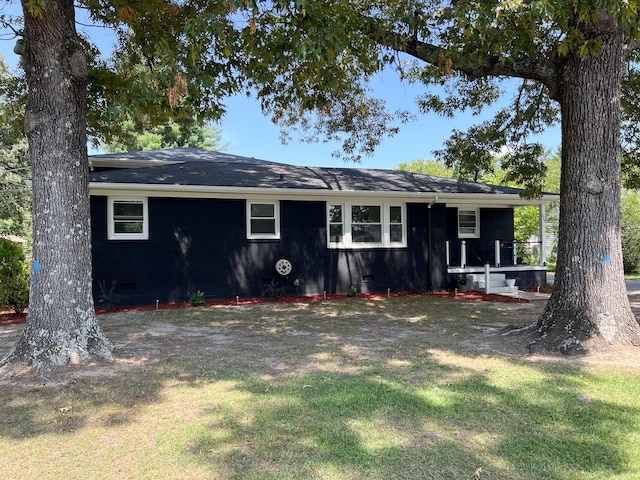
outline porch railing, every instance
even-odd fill
[[[473,262],[479,265],[490,264],[495,267],[506,266],[512,266],[532,264],[546,265],[546,254],[543,242],[523,242],[517,243],[516,241],[506,242],[494,240],[493,258],[476,258],[477,262]],[[446,241],[446,261],[447,267],[458,267],[465,268],[468,264],[468,255],[467,242],[464,240],[457,242]],[[538,260],[534,262],[519,263],[519,252],[522,256],[523,253],[529,253],[531,260]]]

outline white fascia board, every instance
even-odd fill
[[[455,205],[466,204],[478,206],[513,206],[536,205],[558,200],[560,196],[554,195],[546,195],[540,198],[530,200],[522,198],[515,194],[487,194],[483,193],[463,194],[424,192],[374,191],[345,191],[305,189],[285,189],[258,187],[239,187],[179,185],[115,183],[90,182],[90,195],[108,195],[123,194],[154,197],[216,198],[244,198],[258,196],[285,199],[301,200],[335,198],[352,198],[387,199],[421,202],[455,204]]]

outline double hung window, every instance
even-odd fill
[[[280,239],[279,216],[279,202],[247,202],[247,238],[252,239]]]
[[[479,209],[458,208],[458,238],[480,238],[479,219]]]
[[[148,203],[147,198],[122,198],[108,197],[108,238],[112,240],[148,240]]]

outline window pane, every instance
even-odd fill
[[[399,206],[391,206],[390,209],[390,223],[395,223],[397,224],[402,223],[402,208]]]
[[[402,233],[402,225],[394,224],[390,226],[390,241],[393,242],[403,242]]]
[[[330,226],[330,242],[334,242],[337,243],[342,242],[343,238],[343,225],[341,224],[333,224],[331,225]]]
[[[352,223],[380,223],[381,216],[380,214],[381,206],[361,206],[353,205],[352,208]]]
[[[114,233],[143,233],[143,222],[126,222],[116,221],[114,224]]]
[[[275,219],[251,219],[251,234],[275,234]]]
[[[370,243],[382,243],[382,229],[381,225],[352,225],[352,238],[353,242]]]
[[[251,217],[269,217],[273,218],[275,215],[275,206],[272,204],[251,204]]]
[[[133,202],[115,201],[113,204],[114,217],[119,218],[139,218],[139,219],[143,218],[143,202]]]
[[[477,210],[459,210],[458,215],[458,229],[459,235],[464,236],[473,236],[477,235]]]
[[[332,223],[342,223],[342,206],[340,205],[331,205],[329,211],[329,221]]]
[[[476,211],[460,211],[458,216],[459,222],[460,227],[475,227],[476,223]]]

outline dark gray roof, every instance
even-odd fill
[[[158,162],[167,163],[198,161],[237,163],[247,163],[278,164],[276,162],[235,155],[223,152],[219,152],[196,148],[175,148],[171,149],[140,151],[91,155],[89,158],[92,164],[108,164],[112,165],[122,163],[122,168],[127,168],[126,165],[131,164],[141,165],[147,162],[151,164]]]
[[[186,150],[188,151],[183,163],[168,164],[141,168],[123,169],[92,173],[89,180],[94,183],[106,183],[152,185],[205,186],[216,187],[263,188],[296,189],[353,192],[385,192],[473,194],[505,194],[516,195],[520,193],[520,189],[467,182],[394,170],[351,168],[333,168],[297,166],[259,160],[216,152],[208,152],[200,157],[192,149],[179,149],[181,155]],[[165,159],[177,160],[176,150],[163,152]],[[148,152],[135,152],[136,161],[149,154]],[[153,161],[159,157],[154,154]]]

